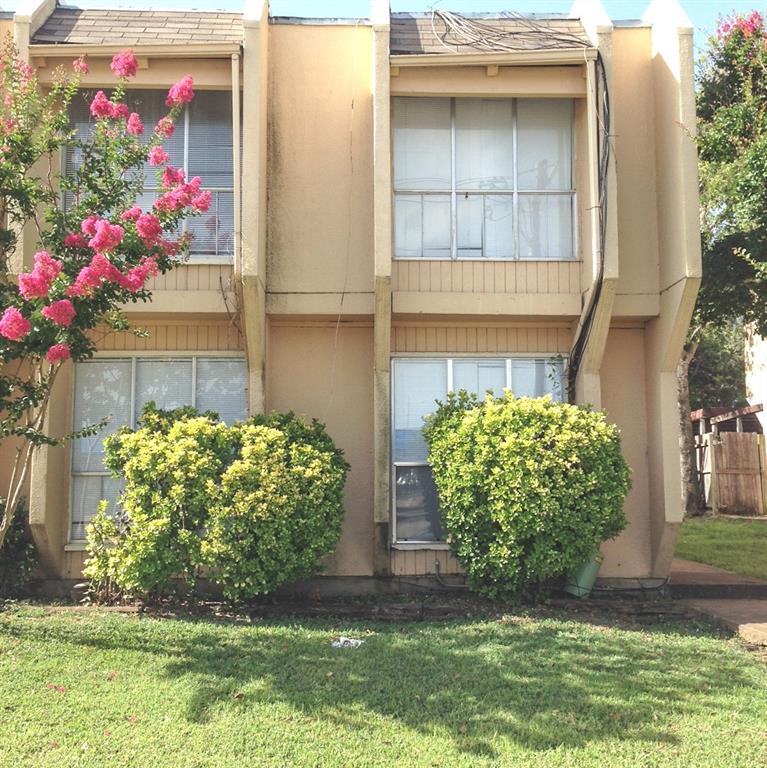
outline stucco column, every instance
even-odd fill
[[[247,0],[243,15],[242,122],[241,227],[239,247],[235,260],[235,279],[248,365],[249,391],[249,409],[250,413],[263,412],[265,404],[266,327],[266,202],[267,158],[268,58],[268,2],[264,0]],[[239,148],[235,146],[235,162],[237,162]]]
[[[693,27],[675,0],[655,0],[642,19],[652,27],[653,81],[655,95],[658,241],[660,265],[660,314],[646,325],[648,444],[649,452],[651,545],[653,576],[664,577],[668,575],[684,510],[680,457],[680,444],[676,371],[694,306],[701,275],[700,237],[699,233],[697,155],[693,137],[696,127],[694,88]]]
[[[392,305],[391,282],[392,236],[390,126],[390,81],[389,48],[390,24],[388,0],[372,0],[371,11],[373,42],[373,77],[374,213],[374,280],[375,302],[374,327],[374,517],[373,562],[375,575],[389,574],[391,460],[390,455],[391,405],[390,358]]]

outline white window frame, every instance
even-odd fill
[[[539,190],[521,189],[518,185],[518,138],[517,103],[525,97],[501,97],[497,96],[451,97],[440,96],[436,98],[450,98],[450,118],[451,186],[449,190],[409,190],[397,187],[392,182],[392,213],[396,208],[397,195],[420,196],[422,212],[422,242],[423,238],[423,202],[425,196],[450,196],[451,252],[450,257],[399,256],[396,252],[396,218],[392,215],[392,252],[394,260],[406,261],[507,262],[568,262],[579,261],[579,242],[577,220],[577,201],[575,151],[575,99],[558,99],[569,101],[571,108],[570,130],[571,148],[570,156],[571,164],[570,175],[572,186],[570,190]],[[473,99],[510,101],[512,105],[512,162],[513,188],[509,190],[457,190],[456,185],[456,99],[468,100]],[[511,196],[514,240],[512,258],[504,258],[481,256],[458,256],[457,231],[457,205],[458,195],[482,197],[484,210],[486,196],[496,197]],[[571,219],[572,223],[571,242],[571,256],[566,258],[522,258],[520,254],[519,221],[519,197],[526,196],[569,196],[571,200]],[[391,134],[392,178],[394,180],[394,122],[392,118]],[[435,97],[397,95],[392,98],[403,99],[433,98]],[[482,227],[484,236],[485,219],[483,215]]]
[[[97,352],[89,359],[75,365],[87,364],[92,361],[116,361],[120,362],[131,361],[131,381],[130,426],[135,429],[136,425],[136,366],[139,359],[150,359],[162,361],[191,361],[192,365],[191,387],[192,391],[192,407],[196,407],[196,372],[198,359],[214,359],[243,361],[246,365],[246,382],[247,380],[247,363],[245,355],[241,353],[224,351],[197,351],[193,352],[159,351],[129,351],[116,354],[112,351]],[[108,471],[98,471],[74,472],[72,466],[72,451],[70,442],[68,461],[69,471],[67,530],[67,543],[64,550],[82,550],[87,539],[72,539],[73,503],[73,477],[112,477]],[[76,388],[77,381],[75,374],[71,390],[70,411],[70,423],[74,423],[74,410],[77,393]]]
[[[232,252],[230,256],[216,254],[212,257],[196,254],[190,249],[189,258],[184,261],[184,265],[200,265],[221,266],[233,264],[235,247],[234,241],[236,228],[235,221],[237,213],[235,209],[234,214],[232,236]],[[203,178],[201,190],[212,192],[212,210],[215,210],[218,231],[218,223],[219,201],[221,193],[232,193],[233,209],[237,202],[235,192],[234,180],[236,175],[234,165],[239,159],[239,152],[235,152],[234,143],[232,149],[232,187],[219,187],[205,186]],[[183,133],[184,137],[183,160],[183,169],[187,178],[189,177],[188,165],[190,116],[189,104],[185,104],[183,108]],[[159,192],[155,179],[148,179],[143,188],[144,192]],[[66,151],[61,151],[59,158],[60,174],[65,175]],[[134,88],[128,89],[128,93],[143,90],[165,91],[161,88]],[[182,234],[186,234],[188,230],[188,219],[184,219],[182,223]],[[228,89],[209,89],[198,93],[214,91],[232,94]],[[60,205],[64,208],[64,194],[63,189],[60,193]],[[97,86],[90,86],[80,90],[98,90]],[[177,120],[176,129],[181,128]]]
[[[394,460],[395,415],[395,369],[398,360],[417,360],[427,362],[447,362],[447,394],[453,393],[453,365],[456,360],[501,360],[505,362],[506,381],[505,389],[512,389],[512,364],[514,360],[534,360],[561,361],[563,372],[561,386],[562,401],[564,400],[565,376],[568,359],[566,355],[559,353],[515,353],[511,354],[483,353],[454,353],[449,356],[443,356],[418,353],[400,353],[391,357],[390,372],[390,455],[390,509],[391,545],[393,549],[420,549],[443,550],[449,549],[449,544],[444,541],[421,541],[411,540],[399,541],[397,537],[397,523],[396,472],[399,467],[430,467],[428,460],[411,462]]]

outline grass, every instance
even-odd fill
[[[11,768],[60,766],[103,767],[355,766],[447,767],[452,766],[612,767],[677,766],[749,768],[767,765],[767,670],[761,660],[711,626],[695,624],[628,628],[540,615],[430,623],[351,623],[327,619],[239,622],[153,618],[87,609],[68,609],[11,604],[0,615],[0,766]],[[366,640],[357,650],[333,650],[329,640],[342,633]]]
[[[738,520],[726,518],[695,518],[686,520],[683,524],[676,552],[678,557],[707,564],[735,572],[767,580],[767,521],[742,519]]]

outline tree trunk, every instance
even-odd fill
[[[696,341],[686,346],[677,369],[678,406],[680,429],[680,450],[685,510],[687,516],[702,516],[705,512],[705,502],[701,483],[697,468],[696,457],[695,439],[690,414],[690,400],[688,374],[690,364],[693,359],[698,345]]]

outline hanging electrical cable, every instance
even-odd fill
[[[553,49],[573,49],[586,50],[592,44],[583,36],[555,28],[536,19],[512,12],[503,12],[499,18],[506,22],[503,26],[482,19],[462,16],[452,12],[434,9],[432,13],[432,29],[434,34],[448,50],[455,51],[466,48],[487,52]],[[597,80],[596,85],[598,184],[598,227],[599,233],[597,277],[570,353],[567,372],[568,384],[568,398],[572,401],[575,397],[576,379],[591,332],[595,313],[601,296],[604,274],[607,213],[607,182],[610,157],[610,99],[605,65],[601,53],[597,49],[595,65]]]

